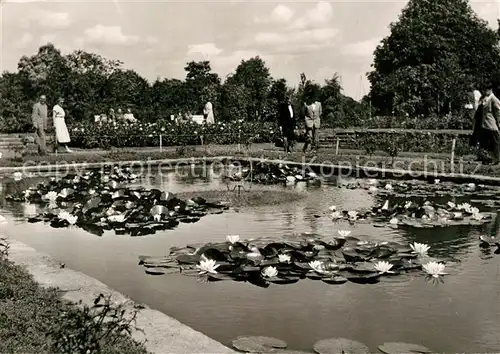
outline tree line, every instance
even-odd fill
[[[288,94],[297,110],[305,94],[321,100],[325,108],[325,124],[350,125],[353,117],[361,121],[365,113],[365,106],[344,95],[336,73],[322,85],[308,80],[302,73],[300,85],[296,88],[290,87],[284,78],[274,79],[264,61],[259,57],[242,60],[233,73],[227,76],[224,81],[211,68],[210,61],[190,62],[185,65],[186,78],[182,80],[168,78],[158,79],[151,84],[134,70],[125,69],[120,61],[108,59],[96,54],[78,50],[65,56],[51,43],[40,47],[35,55],[21,57],[17,72],[4,72],[0,78],[0,113],[4,130],[12,131],[29,129],[31,106],[41,94],[45,94],[49,102],[54,102],[60,96],[64,97],[69,119],[75,121],[91,120],[96,115],[108,112],[110,108],[131,108],[137,118],[143,121],[154,121],[183,113],[201,114],[206,101],[212,102],[217,120],[226,121],[242,119],[246,121],[271,121],[276,120],[278,102]]]

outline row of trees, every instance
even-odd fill
[[[384,39],[376,49],[374,55],[373,69],[368,75],[371,86],[370,94],[363,100],[370,101],[379,113],[414,116],[435,114],[440,115],[460,112],[467,100],[467,93],[476,88],[486,81],[491,81],[495,88],[500,86],[500,50],[499,46],[500,34],[489,27],[486,21],[479,18],[471,8],[468,0],[410,0],[397,21],[390,25],[391,34]]]
[[[168,118],[173,114],[189,112],[200,114],[206,101],[211,101],[215,108],[216,119],[225,121],[239,119],[250,121],[268,121],[275,120],[278,101],[288,93],[297,109],[305,96],[316,98],[324,102],[326,122],[349,125],[345,117],[361,117],[365,112],[362,105],[341,93],[342,88],[336,75],[322,85],[309,81],[303,74],[301,83],[298,88],[291,88],[284,79],[273,79],[264,61],[259,57],[241,61],[236,70],[223,81],[218,74],[212,72],[209,61],[190,62],[185,66],[186,80],[170,79],[157,80],[152,84],[133,70],[125,70],[120,61],[106,59],[96,54],[79,50],[64,56],[54,45],[48,44],[39,48],[38,53],[29,57],[22,57],[18,65],[18,71],[14,73],[4,72],[0,78],[0,114],[3,118],[3,125],[11,130],[24,130],[29,124],[31,106],[40,94],[46,94],[50,103],[60,96],[64,97],[70,119],[77,121],[92,119],[95,114],[105,113],[111,108],[131,108],[139,119],[149,121]]]

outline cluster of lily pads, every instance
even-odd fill
[[[291,284],[305,278],[322,281],[329,284],[342,284],[348,281],[361,284],[376,283],[385,277],[419,274],[423,271],[431,278],[438,280],[445,273],[445,264],[428,256],[429,246],[419,243],[405,245],[393,242],[367,242],[350,236],[350,231],[338,231],[339,237],[324,238],[314,234],[297,235],[298,239],[280,242],[260,240],[242,241],[238,235],[227,236],[225,242],[204,244],[199,246],[188,246],[184,248],[171,248],[169,254],[163,257],[139,256],[139,265],[143,266],[147,274],[158,275],[177,273],[199,276],[208,281],[232,280],[237,281],[245,281],[261,287],[267,287],[271,284]]]
[[[103,234],[105,230],[114,230],[116,234],[129,234],[133,236],[152,234],[159,230],[174,229],[180,222],[187,223],[192,223],[209,213],[221,213],[227,206],[208,202],[203,198],[195,197],[186,201],[177,198],[174,194],[154,189],[147,189],[140,187],[131,187],[124,184],[134,181],[138,178],[130,169],[120,169],[116,167],[108,171],[90,171],[80,176],[76,175],[70,175],[58,180],[52,178],[48,183],[42,184],[29,188],[19,195],[6,196],[6,200],[25,202],[25,212],[28,217],[28,221],[33,223],[42,221],[50,223],[52,227],[61,228],[75,225],[99,236]]]
[[[240,352],[249,353],[267,353],[290,354],[310,354],[307,352],[292,350],[286,350],[287,346],[286,342],[276,338],[261,336],[240,336],[232,341],[232,346]],[[321,354],[369,354],[373,353],[366,345],[360,342],[344,338],[330,338],[317,341],[313,348],[316,353]],[[378,353],[390,354],[417,353],[423,354],[435,352],[421,345],[398,342],[388,342],[378,346]]]
[[[318,182],[319,180],[318,176],[313,172],[306,172],[302,169],[298,167],[291,167],[285,164],[279,163],[280,164],[261,162],[255,163],[244,161],[239,161],[238,164],[239,168],[235,171],[229,171],[224,177],[226,180],[240,182],[238,181],[243,181],[262,184],[281,184],[279,183],[291,184],[301,182]]]
[[[468,203],[457,204],[452,202],[443,205],[426,201],[422,205],[412,201],[395,202],[391,204],[388,199],[382,204],[376,206],[369,210],[363,212],[359,211],[338,211],[335,205],[330,207],[331,217],[333,221],[346,220],[352,222],[372,218],[376,220],[385,221],[392,225],[401,225],[422,228],[440,227],[458,225],[479,225],[489,221],[493,218],[491,213],[481,213],[478,208],[472,206]]]

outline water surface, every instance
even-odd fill
[[[2,212],[10,221],[5,230],[8,236],[24,242],[75,269],[98,279],[135,300],[163,312],[225,344],[240,335],[261,335],[277,337],[286,341],[291,349],[311,351],[316,340],[332,337],[344,337],[363,342],[374,350],[382,342],[395,341],[421,343],[438,352],[500,352],[500,256],[485,255],[478,247],[478,235],[485,232],[496,234],[500,221],[481,227],[462,227],[431,229],[408,229],[376,228],[368,223],[359,223],[353,226],[343,223],[334,223],[326,216],[318,218],[331,204],[343,209],[367,208],[380,201],[366,191],[338,188],[336,178],[329,178],[320,187],[301,184],[294,187],[304,194],[304,198],[288,204],[247,208],[218,215],[208,215],[195,224],[181,224],[178,228],[142,237],[118,236],[111,231],[99,238],[80,229],[55,229],[43,224],[29,224],[24,221],[23,204],[1,203]],[[242,238],[281,237],[294,233],[307,232],[334,235],[341,229],[352,229],[352,235],[363,239],[428,243],[432,248],[431,256],[451,257],[457,260],[443,284],[435,285],[427,283],[424,277],[417,277],[405,282],[383,282],[373,285],[359,285],[355,284],[329,285],[319,281],[303,280],[291,285],[272,285],[267,290],[239,282],[200,283],[195,278],[176,275],[148,276],[138,264],[138,255],[160,256],[168,252],[169,247],[201,242],[223,241],[226,234],[239,234]],[[170,172],[140,181],[142,186],[175,192],[226,189],[226,184],[210,173],[203,177],[194,177],[189,168],[183,176]],[[0,186],[3,196],[38,182],[34,180],[15,181],[4,179]]]

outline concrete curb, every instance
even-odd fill
[[[92,169],[117,165],[124,167],[142,166],[146,163],[150,166],[172,167],[174,165],[193,163],[200,164],[204,162],[228,161],[247,161],[255,163],[282,163],[290,166],[307,167],[313,170],[323,170],[332,171],[332,175],[343,173],[346,177],[349,173],[360,177],[381,178],[406,179],[416,179],[423,180],[432,178],[459,183],[478,183],[492,185],[500,185],[500,177],[496,177],[481,175],[476,175],[453,173],[446,173],[402,170],[360,166],[346,166],[330,164],[299,162],[278,159],[256,158],[245,156],[214,156],[210,157],[197,157],[173,159],[149,160],[119,161],[113,161],[93,163],[82,163],[45,165],[18,167],[0,167],[0,175],[8,173],[21,172],[61,172],[61,168],[67,171],[74,169],[76,173],[86,169]]]
[[[105,295],[111,295],[113,301],[117,304],[124,304],[128,309],[132,309],[135,303],[125,296],[111,289],[103,283],[80,272],[61,267],[57,262],[47,255],[39,252],[25,244],[9,238],[9,258],[12,262],[25,268],[42,287],[57,287],[66,293],[62,297],[67,300],[74,302],[82,301],[83,305],[92,305],[94,299],[101,293]],[[231,349],[201,333],[160,312],[146,306],[138,312],[136,326],[145,332],[134,331],[132,337],[140,342],[146,340],[145,345],[148,351],[159,354],[182,353],[190,354],[197,353],[201,354],[210,353],[237,353]]]

